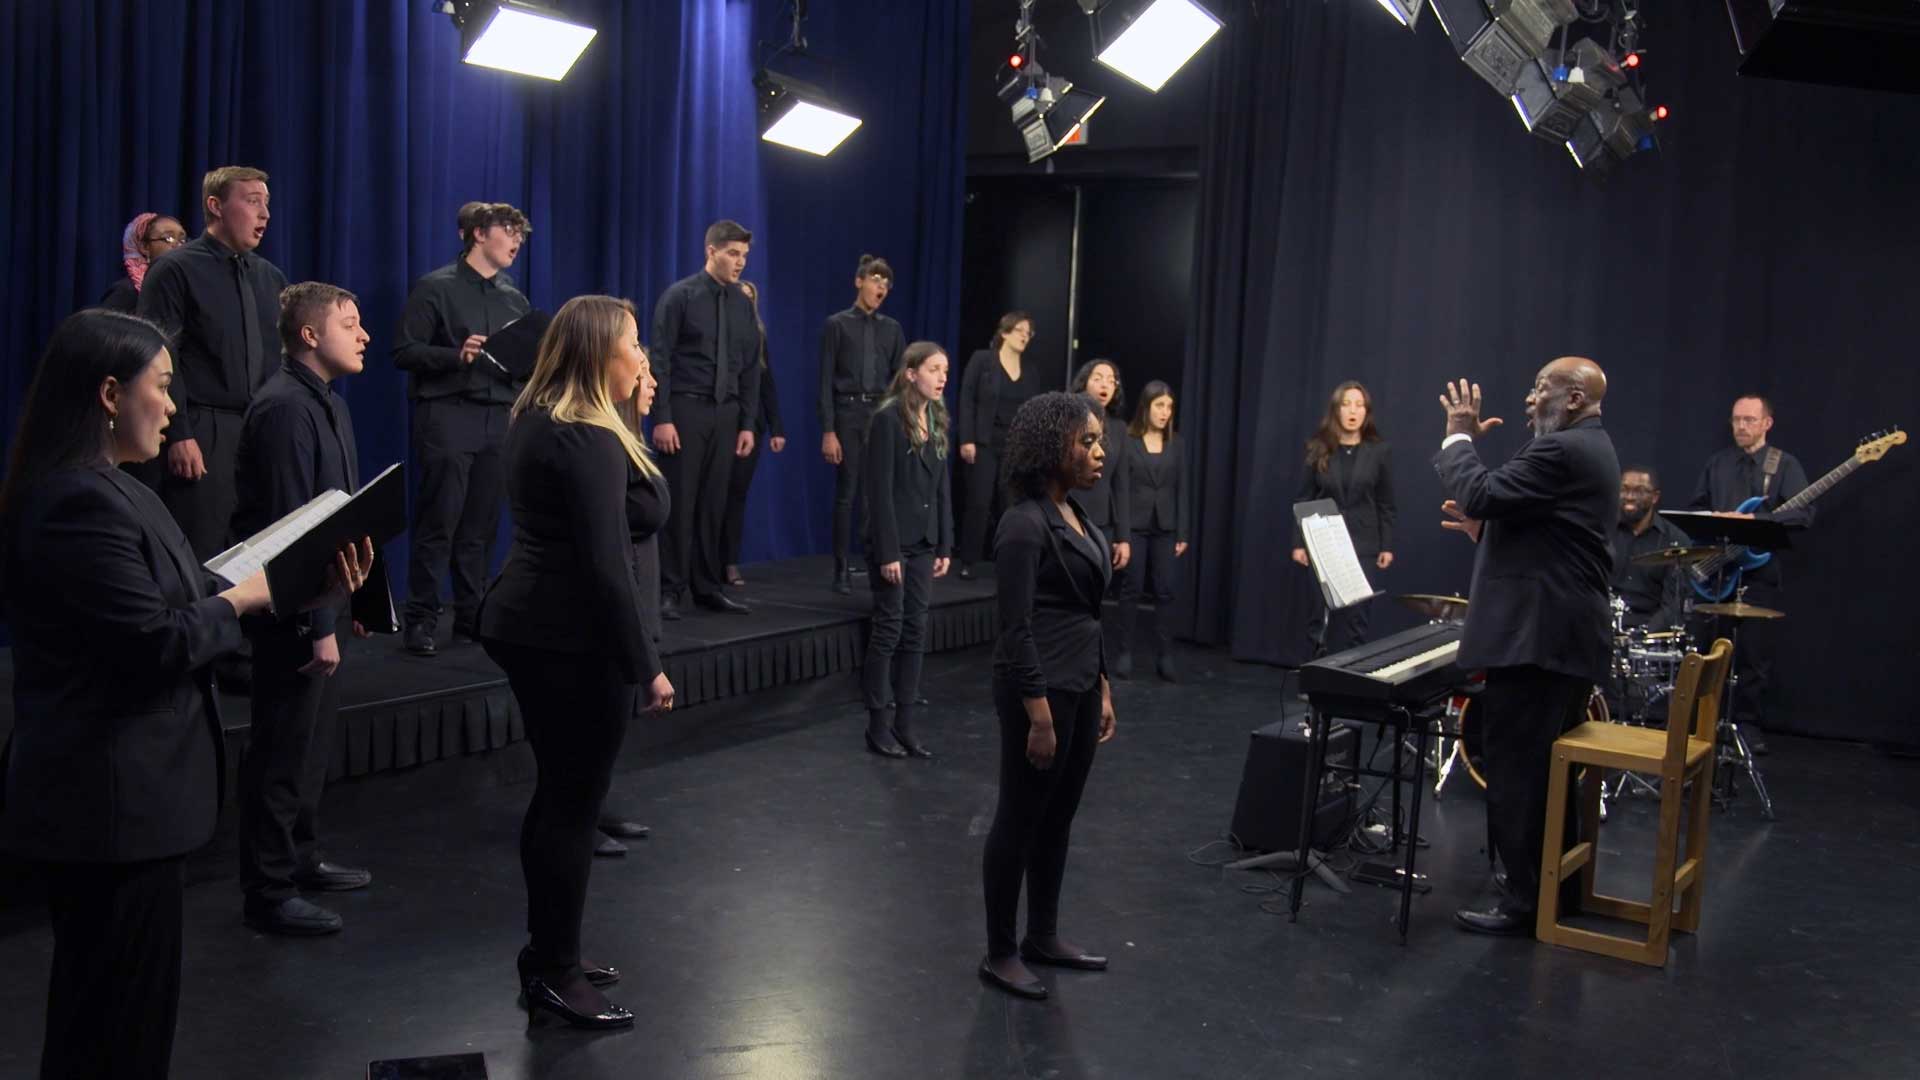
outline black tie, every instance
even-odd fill
[[[244,357],[246,366],[248,396],[261,385],[263,360],[256,302],[248,283],[246,271],[246,259],[244,255],[234,255],[232,262],[235,272],[241,307]]]

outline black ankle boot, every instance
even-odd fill
[[[885,757],[898,759],[907,757],[909,752],[899,744],[890,730],[885,709],[869,709],[869,721],[865,733],[866,746],[870,752]]]
[[[912,727],[915,711],[911,704],[896,705],[895,717],[890,734],[909,756],[924,759],[930,759],[934,756],[931,751],[918,741],[913,734]]]

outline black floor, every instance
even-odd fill
[[[202,857],[187,900],[187,955],[175,1077],[359,1078],[372,1058],[480,1051],[492,1077],[1097,1077],[1920,1076],[1920,998],[1910,989],[1920,938],[1912,913],[1920,887],[1920,800],[1914,765],[1849,745],[1776,738],[1766,766],[1781,820],[1765,824],[1750,799],[1715,818],[1703,934],[1681,941],[1665,971],[1452,929],[1449,913],[1484,880],[1482,804],[1463,779],[1426,812],[1434,893],[1416,902],[1411,942],[1402,948],[1390,925],[1396,894],[1364,886],[1345,898],[1312,884],[1300,923],[1264,911],[1279,899],[1247,892],[1276,878],[1204,868],[1229,820],[1249,730],[1273,715],[1281,673],[1184,652],[1185,684],[1122,684],[1119,739],[1102,749],[1077,828],[1062,929],[1114,956],[1111,973],[1048,975],[1052,1001],[1021,1003],[982,987],[972,974],[982,948],[978,855],[995,795],[985,653],[978,649],[930,660],[935,763],[888,763],[860,751],[852,680],[713,705],[711,723],[670,747],[636,755],[616,779],[614,802],[655,827],[627,858],[596,865],[586,933],[591,955],[628,973],[614,996],[640,1015],[633,1032],[594,1036],[528,1025],[515,1003],[512,969],[523,905],[514,844],[527,793],[525,747],[336,785],[327,804],[334,851],[375,871],[372,890],[334,899],[349,924],[335,939],[287,942],[244,931],[227,857]],[[42,918],[13,918],[0,943],[0,1076],[29,1076],[36,1061],[49,942]],[[1644,801],[1616,814],[1602,838],[1616,866],[1634,866],[1651,819]]]

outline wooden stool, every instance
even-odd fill
[[[1708,654],[1686,654],[1670,697],[1666,731],[1589,720],[1558,738],[1554,743],[1537,914],[1538,940],[1660,967],[1666,964],[1670,929],[1695,933],[1699,923],[1720,698],[1731,663],[1732,644],[1724,638],[1716,641]],[[1596,894],[1594,885],[1597,862],[1601,786],[1606,768],[1660,775],[1660,811],[1650,902],[1644,903]],[[1577,873],[1584,913],[1640,923],[1646,927],[1645,940],[1570,927],[1559,923],[1560,885]],[[1566,851],[1563,822],[1573,771],[1583,765],[1581,842]],[[1689,803],[1684,862],[1677,863],[1682,802]],[[1676,891],[1681,901],[1677,913],[1673,906]]]

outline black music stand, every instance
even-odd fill
[[[1313,630],[1313,660],[1325,655],[1325,639],[1334,612],[1364,603],[1384,593],[1372,587],[1359,560],[1336,502],[1330,499],[1295,502],[1293,509],[1296,525],[1310,554],[1309,562],[1323,599],[1324,614]]]

